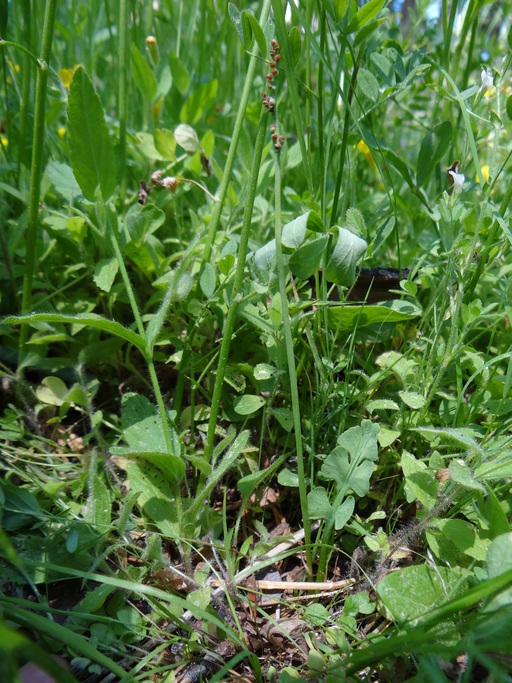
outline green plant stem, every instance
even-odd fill
[[[205,461],[209,462],[213,450],[215,433],[220,406],[225,373],[233,334],[235,327],[237,310],[241,300],[241,293],[244,276],[248,243],[250,234],[254,202],[256,195],[262,153],[265,139],[268,116],[266,109],[262,107],[256,139],[254,147],[253,158],[248,194],[245,206],[235,276],[231,298],[224,328],[212,399],[207,438],[204,454]]]
[[[22,314],[29,312],[32,306],[32,291],[38,230],[39,206],[45,132],[45,111],[48,71],[51,52],[57,0],[47,0],[45,10],[41,48],[41,58],[37,74],[33,137],[33,145],[26,239],[26,247],[25,266],[21,310]],[[20,333],[19,354],[19,368],[21,375],[23,372],[22,366],[27,353],[26,348],[29,330],[28,325],[22,325]]]
[[[287,298],[285,269],[281,241],[281,163],[280,152],[276,152],[275,169],[275,232],[276,254],[281,300],[282,318],[288,370],[294,427],[300,500],[305,535],[306,561],[309,574],[312,575],[311,525],[309,517],[304,462],[299,397],[293,345],[293,338]]]
[[[246,110],[253,84],[256,68],[260,61],[255,55],[252,55],[250,61],[239,105],[227,158],[221,183],[218,193],[218,201],[214,206],[208,232],[203,254],[203,263],[210,260],[213,242],[220,222],[221,215],[228,189],[232,170],[241,133]],[[263,6],[259,20],[260,25],[263,25],[267,18],[270,8],[271,0],[264,0]]]
[[[102,198],[98,199],[100,219],[109,235],[109,239],[116,257],[134,317],[139,335],[143,339],[147,341],[147,336],[131,284],[117,239],[104,205]],[[169,454],[174,454],[174,450],[169,426],[169,422],[152,357],[152,350],[146,345],[144,356],[148,369],[153,390],[157,403],[167,448]]]
[[[254,54],[250,60],[240,102],[222,179],[217,195],[217,201],[214,205],[202,257],[202,262],[208,262],[211,257],[212,247],[220,222],[222,212],[228,189],[233,166],[247,106],[253,85],[256,68],[259,63],[258,59]],[[192,320],[188,326],[178,379],[177,381],[173,405],[178,414],[181,412],[181,404],[184,391],[186,374],[190,361],[190,348],[195,331],[196,321]],[[271,0],[265,0],[260,16],[259,23],[263,24],[266,20],[270,9]]]
[[[338,171],[333,199],[330,223],[330,228],[336,224],[338,217],[338,210],[337,210],[343,175],[350,125],[349,127],[351,111],[350,107],[356,84],[359,67],[359,62],[355,62],[347,98],[348,106],[346,106],[344,119],[343,132]]]
[[[28,117],[30,93],[31,73],[31,59],[32,55],[29,51],[28,55],[24,52],[21,94],[20,117],[18,160],[18,188],[20,181],[19,175],[21,164],[28,165],[29,161],[29,154],[27,142]],[[26,45],[31,45],[30,0],[23,0],[22,6],[23,22],[23,40]]]
[[[119,140],[119,167],[120,189],[120,202],[122,207],[126,191],[126,139],[127,111],[127,81],[129,70],[129,42],[128,38],[129,28],[129,13],[128,0],[120,0],[119,11],[119,77],[118,100]]]
[[[21,51],[24,55],[35,63],[38,68],[43,69],[43,63],[46,64],[46,69],[47,71],[48,61],[44,60],[42,54],[39,60],[29,49],[18,43],[13,41],[0,41],[0,47],[2,48],[13,47]],[[36,92],[36,98],[37,96],[37,90]]]
[[[284,6],[281,0],[272,0],[272,5],[274,18],[284,60],[283,68],[285,69],[287,80],[288,100],[291,105],[297,137],[300,146],[304,175],[307,181],[310,194],[313,199],[314,193],[312,171],[308,163],[308,156],[304,137],[301,106],[298,93],[297,83],[294,70],[294,66],[291,48],[286,25],[284,10]]]

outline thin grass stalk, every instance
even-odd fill
[[[229,149],[222,180],[218,193],[218,201],[214,207],[203,254],[203,263],[210,260],[213,242],[220,222],[221,215],[228,189],[232,170],[241,133],[246,110],[253,84],[256,68],[260,64],[260,59],[253,54],[250,60],[246,78],[239,105],[231,142]],[[272,0],[264,0],[263,6],[259,20],[260,26],[266,22]]]
[[[145,340],[147,337],[135,296],[122,255],[115,232],[112,226],[101,196],[98,200],[100,219],[109,237],[116,259],[118,263],[121,275],[134,317],[139,335]],[[174,454],[174,450],[169,426],[169,422],[152,357],[151,349],[146,349],[144,356],[149,372],[152,388],[157,402],[165,440],[167,449],[169,454]]]
[[[204,454],[205,461],[209,462],[213,449],[216,425],[220,407],[223,384],[231,343],[236,321],[236,315],[241,299],[241,293],[245,271],[245,265],[253,212],[254,202],[256,196],[261,159],[267,127],[268,111],[262,106],[258,129],[254,147],[252,168],[247,199],[244,212],[234,283],[224,329],[213,392],[207,438]]]
[[[300,101],[299,100],[297,82],[295,77],[293,59],[286,26],[283,4],[281,0],[272,0],[272,5],[275,23],[283,57],[284,57],[284,66],[287,78],[288,93],[289,101],[291,105],[297,138],[300,146],[304,174],[308,184],[310,195],[313,199],[314,194],[312,170],[308,162],[308,155],[304,135]],[[309,25],[302,21],[302,25]]]
[[[351,111],[350,107],[355,89],[359,67],[358,60],[354,65],[347,98],[348,106],[345,111],[342,140],[340,152],[340,158],[338,167],[338,171],[332,205],[330,224],[331,229],[337,223],[338,205],[345,163],[348,140],[350,129],[350,121]]]
[[[253,85],[256,68],[260,61],[254,54],[250,60],[249,65],[236,119],[222,179],[217,195],[217,201],[214,206],[203,253],[202,262],[208,262],[211,257],[213,242],[218,229],[223,208],[229,186],[230,179],[242,130],[243,123],[247,106]],[[180,412],[186,377],[185,374],[189,367],[191,351],[186,346],[183,353],[174,397],[173,406],[179,415]],[[260,26],[266,21],[270,8],[271,0],[265,0],[259,20]],[[195,332],[196,321],[192,319],[188,327],[185,343],[190,345]]]
[[[30,312],[32,306],[32,289],[35,266],[36,249],[39,221],[39,205],[45,132],[45,112],[48,73],[53,37],[57,0],[47,0],[45,10],[41,47],[41,57],[37,74],[33,137],[33,147],[26,238],[26,246],[25,267],[21,310],[22,314]],[[20,333],[19,354],[19,371],[23,373],[22,366],[27,353],[26,347],[28,339],[29,328],[28,324],[22,324]]]
[[[285,268],[281,240],[281,193],[282,189],[281,162],[280,151],[276,152],[275,173],[275,232],[276,254],[281,300],[282,318],[287,362],[290,385],[290,393],[293,417],[299,487],[299,494],[304,528],[306,553],[306,561],[309,574],[313,575],[313,562],[311,546],[311,525],[309,517],[305,474],[299,397],[294,353],[293,340],[286,288]]]
[[[31,60],[29,55],[23,54],[23,66],[21,95],[20,120],[18,146],[18,187],[21,180],[19,176],[21,164],[28,165],[29,161],[29,155],[27,142],[28,118],[31,76],[32,72],[31,67]],[[31,34],[30,7],[30,0],[23,0],[21,10],[23,17],[23,44],[30,49],[32,46]]]
[[[120,0],[119,13],[119,77],[118,100],[119,140],[119,167],[120,189],[120,204],[123,205],[126,191],[126,143],[127,139],[126,135],[127,115],[127,82],[129,67],[129,13],[128,0]]]

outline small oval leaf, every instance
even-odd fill
[[[248,415],[252,414],[256,412],[265,404],[265,400],[263,397],[255,395],[244,395],[234,401],[234,409],[237,414],[242,415]]]

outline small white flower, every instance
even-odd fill
[[[463,185],[465,181],[465,178],[464,174],[451,170],[449,172],[453,179],[454,185],[454,192],[459,193],[462,191]]]
[[[481,74],[482,85],[484,90],[485,91],[489,90],[493,85],[493,76],[491,71],[486,69],[487,68],[483,68]]]

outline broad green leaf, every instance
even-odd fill
[[[185,273],[179,277],[176,288],[175,296],[176,300],[181,301],[185,301],[187,298],[192,288],[193,284],[193,278],[187,273]]]
[[[364,238],[366,235],[366,225],[361,211],[353,207],[347,209],[345,216],[345,224],[350,228],[352,232],[359,236]]]
[[[293,426],[293,414],[290,408],[269,408],[269,414],[275,417],[281,426],[285,431],[290,432]]]
[[[374,468],[374,462],[378,456],[377,437],[380,427],[368,420],[363,420],[360,426],[353,427],[345,431],[337,440],[337,447],[328,455],[321,468],[321,474],[327,479],[333,480],[337,483],[339,492],[352,491],[361,498],[369,492],[370,478]]]
[[[335,529],[340,530],[344,528],[351,518],[353,514],[355,506],[355,500],[353,496],[348,496],[338,508],[335,513]]]
[[[402,354],[395,351],[389,351],[380,355],[375,362],[378,367],[391,371],[404,385],[414,381],[416,369],[418,366],[418,362],[412,359],[406,357]]]
[[[338,237],[337,241],[325,270],[325,275],[328,281],[347,287],[351,286],[355,280],[356,265],[364,254],[367,248],[367,242],[350,231],[343,228],[338,228]]]
[[[406,162],[394,152],[388,149],[383,150],[383,155],[387,162],[391,164],[400,174],[405,181],[411,189],[414,187],[414,182],[413,178],[411,174],[411,170]]]
[[[275,375],[277,371],[277,367],[264,363],[258,363],[254,368],[254,378],[259,381],[263,381],[269,379]]]
[[[189,154],[193,154],[200,149],[199,140],[196,131],[192,127],[187,124],[179,124],[174,132],[176,142]]]
[[[190,83],[190,77],[187,69],[181,60],[176,56],[174,52],[171,52],[169,56],[169,64],[172,76],[173,83],[177,88],[181,95],[185,95],[189,89]]]
[[[440,519],[436,521],[436,528],[460,551],[469,557],[481,561],[485,560],[490,540],[480,538],[477,530],[474,525],[467,521],[462,519]]]
[[[487,551],[486,562],[489,577],[494,578],[512,569],[512,533],[508,532],[497,537],[492,540]],[[489,601],[485,606],[485,612],[494,612],[512,604],[512,588],[507,588]]]
[[[382,425],[378,435],[378,443],[382,449],[388,448],[392,444],[400,437],[401,433],[399,430],[389,428],[384,425]]]
[[[289,36],[288,36],[292,59],[293,66],[297,65],[300,59],[302,46],[301,43],[301,35],[299,30],[297,26],[293,26],[289,33]]]
[[[358,460],[350,459],[347,453],[341,448],[335,448],[329,455],[324,462],[321,468],[321,473],[325,478],[335,480],[339,488],[343,487],[346,491],[351,490],[360,497],[364,496],[369,492],[370,478],[374,468],[373,462],[367,460],[360,462]]]
[[[183,461],[180,457],[165,452],[157,451],[140,450],[136,448],[111,447],[111,453],[113,456],[120,457],[145,463],[149,463],[160,470],[168,482],[174,485],[179,484],[182,480],[185,474],[185,465]]]
[[[390,573],[379,582],[376,587],[377,594],[391,616],[399,625],[427,615],[455,595],[463,591],[465,586],[465,581],[461,581],[461,573],[443,566],[432,567],[428,564],[406,567],[395,572]]]
[[[248,13],[245,9],[241,13],[241,24],[243,39],[243,45],[245,50],[250,50],[254,42],[254,37],[252,31]]]
[[[43,379],[40,386],[36,390],[36,397],[43,403],[50,405],[59,406],[63,405],[67,398],[68,393],[68,389],[64,382],[58,377],[50,376]]]
[[[438,482],[434,475],[422,461],[417,459],[407,451],[403,451],[400,464],[405,477],[405,491],[407,502],[412,503],[417,500],[428,510],[432,509],[437,500]]]
[[[469,467],[463,460],[454,459],[450,461],[449,468],[452,481],[461,485],[462,487],[470,490],[479,491],[485,494],[487,489],[478,481],[474,477]]]
[[[67,227],[70,234],[72,238],[78,242],[79,244],[83,244],[86,234],[87,236],[88,225],[84,218],[77,216],[68,218],[67,223]]]
[[[390,86],[393,82],[394,70],[393,64],[382,54],[377,52],[372,52],[370,59],[371,63],[378,75],[379,75],[386,85]]]
[[[272,269],[274,264],[274,259],[276,251],[275,240],[272,240],[266,244],[255,252],[254,257],[255,266],[259,269],[263,271],[268,271]]]
[[[111,519],[111,501],[109,491],[103,480],[99,475],[95,475],[91,486],[88,493],[86,513],[84,516],[85,521],[89,523],[96,530],[103,533],[108,529]]]
[[[110,292],[113,283],[117,274],[119,267],[117,259],[113,257],[112,258],[100,260],[96,265],[93,278],[97,286],[103,291]]]
[[[214,105],[217,94],[218,84],[218,80],[213,80],[198,87],[186,100],[180,112],[180,122],[192,125],[198,122],[207,112]]]
[[[285,225],[282,230],[281,242],[284,247],[292,249],[296,249],[301,246],[306,236],[307,224],[307,218],[308,214],[303,214]]]
[[[420,394],[416,392],[402,390],[398,392],[401,399],[407,406],[414,410],[421,409],[425,405],[426,401],[424,397]]]
[[[128,461],[126,468],[131,491],[139,494],[137,502],[154,523],[162,534],[170,539],[175,538],[179,532],[179,524],[176,513],[176,504],[172,497],[168,478],[158,469],[149,463]]]
[[[349,4],[349,0],[332,0],[334,10],[334,14],[336,21],[343,19],[348,9]]]
[[[479,435],[477,431],[470,428],[445,428],[423,427],[417,428],[411,428],[415,431],[419,432],[422,436],[430,441],[437,441],[438,439],[443,443],[455,443],[461,446],[479,454],[483,458],[484,452],[476,440]]]
[[[29,491],[23,488],[1,481],[0,482],[0,488],[4,500],[2,514],[2,528],[6,531],[15,531],[42,518],[42,512],[36,497]]]
[[[510,531],[510,526],[504,506],[503,507],[492,489],[488,489],[486,498],[483,504],[483,516],[489,527],[489,534],[490,538],[494,538]]]
[[[506,105],[506,110],[509,120],[512,120],[512,95],[511,95],[507,98]]]
[[[185,473],[185,465],[179,456],[169,454],[161,420],[156,407],[145,397],[138,394],[128,393],[123,396],[121,407],[122,421],[122,436],[128,447],[114,447],[110,450],[113,455],[150,463],[163,473],[167,481],[175,484],[180,482]],[[179,453],[180,449],[177,437],[173,432],[174,452]]]
[[[206,157],[212,157],[215,147],[215,137],[213,132],[210,128],[203,136],[200,141],[200,145]]]
[[[283,468],[278,474],[278,483],[283,486],[294,488],[299,488],[299,478],[297,473],[291,471],[287,468]],[[309,506],[309,512],[311,512],[311,508]],[[309,493],[308,496],[309,499]]]
[[[243,396],[236,399],[233,404],[235,412],[240,415],[248,415],[252,414],[256,412],[265,404],[265,400],[263,397],[256,395],[247,395],[249,394]]]
[[[115,589],[115,587],[111,585],[102,584],[88,591],[83,599],[71,608],[70,612],[75,612],[83,614],[87,614],[95,612],[103,606],[107,598]]]
[[[153,204],[148,204],[143,206],[137,203],[130,207],[125,217],[125,226],[130,238],[130,242],[138,248],[140,248],[147,238],[150,235],[163,225],[165,221],[165,213]]]
[[[327,519],[331,513],[331,505],[327,493],[323,487],[316,487],[307,494],[309,517],[312,519]]]
[[[91,82],[84,69],[80,66],[75,71],[71,82],[68,100],[67,116],[68,136],[73,172],[85,198],[94,203],[96,188],[100,186],[103,200],[107,201],[113,193],[116,186],[116,172],[112,147],[108,130],[99,98],[95,91]]]
[[[346,30],[346,34],[348,35],[360,29],[373,19],[384,5],[387,0],[370,0],[358,10],[350,22]]]
[[[390,306],[380,305],[355,306],[329,307],[328,314],[331,323],[342,330],[347,330],[374,324],[389,323],[394,323],[412,319],[421,315],[421,309],[410,302],[394,301]]]
[[[176,139],[172,131],[165,129],[155,129],[153,134],[155,147],[164,160],[175,160]]]
[[[281,241],[283,246],[292,249],[296,249],[301,246],[305,238],[307,229],[317,232],[324,232],[324,225],[319,215],[313,211],[309,211],[294,219],[285,225],[282,230],[282,236]]]
[[[236,30],[243,47],[246,49],[246,36],[244,30],[242,15],[243,13],[232,3],[228,3],[228,12],[231,20]]]
[[[371,413],[376,410],[392,410],[394,411],[399,410],[399,405],[394,400],[388,399],[378,399],[369,401],[365,404],[366,410]]]
[[[160,418],[156,406],[149,401],[145,396],[133,393],[128,393],[123,396],[121,405],[122,423],[122,435],[129,448],[143,452],[153,451],[163,453],[167,453],[167,445]]]
[[[69,315],[54,313],[43,313],[41,314],[29,314],[15,317],[11,316],[3,319],[2,323],[11,325],[43,323],[59,323],[63,324],[68,323],[94,327],[110,334],[117,336],[138,348],[144,356],[147,343],[136,333],[124,327],[119,323],[106,319],[99,315],[91,313],[83,314]]]
[[[361,43],[365,42],[386,20],[386,18],[382,18],[371,22],[365,25],[357,34],[354,40],[353,46],[354,48],[358,47]]]
[[[216,279],[215,272],[212,266],[209,262],[205,262],[201,267],[199,277],[199,281],[201,289],[204,295],[208,299],[212,297],[215,291],[216,283]]]
[[[235,366],[231,365],[227,365],[224,376],[224,381],[232,387],[239,393],[245,392],[246,384],[246,378]]]
[[[249,10],[247,16],[254,36],[258,45],[261,55],[265,58],[267,54],[267,45],[265,36],[263,30],[257,20]]]
[[[155,76],[151,68],[138,49],[134,42],[131,45],[131,67],[133,78],[138,89],[146,100],[150,103],[152,102],[157,92],[157,84]]]
[[[337,442],[338,446],[344,449],[350,454],[351,458],[356,459],[366,458],[372,461],[376,461],[378,457],[378,450],[376,438],[379,431],[379,426],[369,420],[363,420],[360,425],[349,428],[338,437]]]
[[[317,271],[320,265],[328,243],[328,236],[324,235],[314,240],[305,243],[292,254],[289,260],[289,266],[291,271],[297,278],[304,279],[308,279],[311,275]]]
[[[489,481],[512,477],[512,454],[509,450],[507,453],[508,457],[484,462],[475,469],[475,477],[480,480],[487,480]]]
[[[58,194],[67,202],[72,202],[82,196],[82,191],[76,180],[71,167],[64,163],[52,160],[46,165],[46,173],[51,183]]]
[[[422,187],[428,180],[435,167],[441,160],[449,148],[452,141],[453,133],[452,125],[449,121],[445,121],[433,127],[433,130],[428,132],[423,139],[418,156],[417,167],[417,175],[416,173],[418,187]]]
[[[218,262],[219,269],[221,273],[225,276],[229,274],[235,264],[235,257],[232,253],[228,253],[221,258]]]
[[[379,90],[379,83],[373,74],[362,66],[357,73],[357,84],[362,93],[367,97],[374,102],[378,101],[380,95]]]

